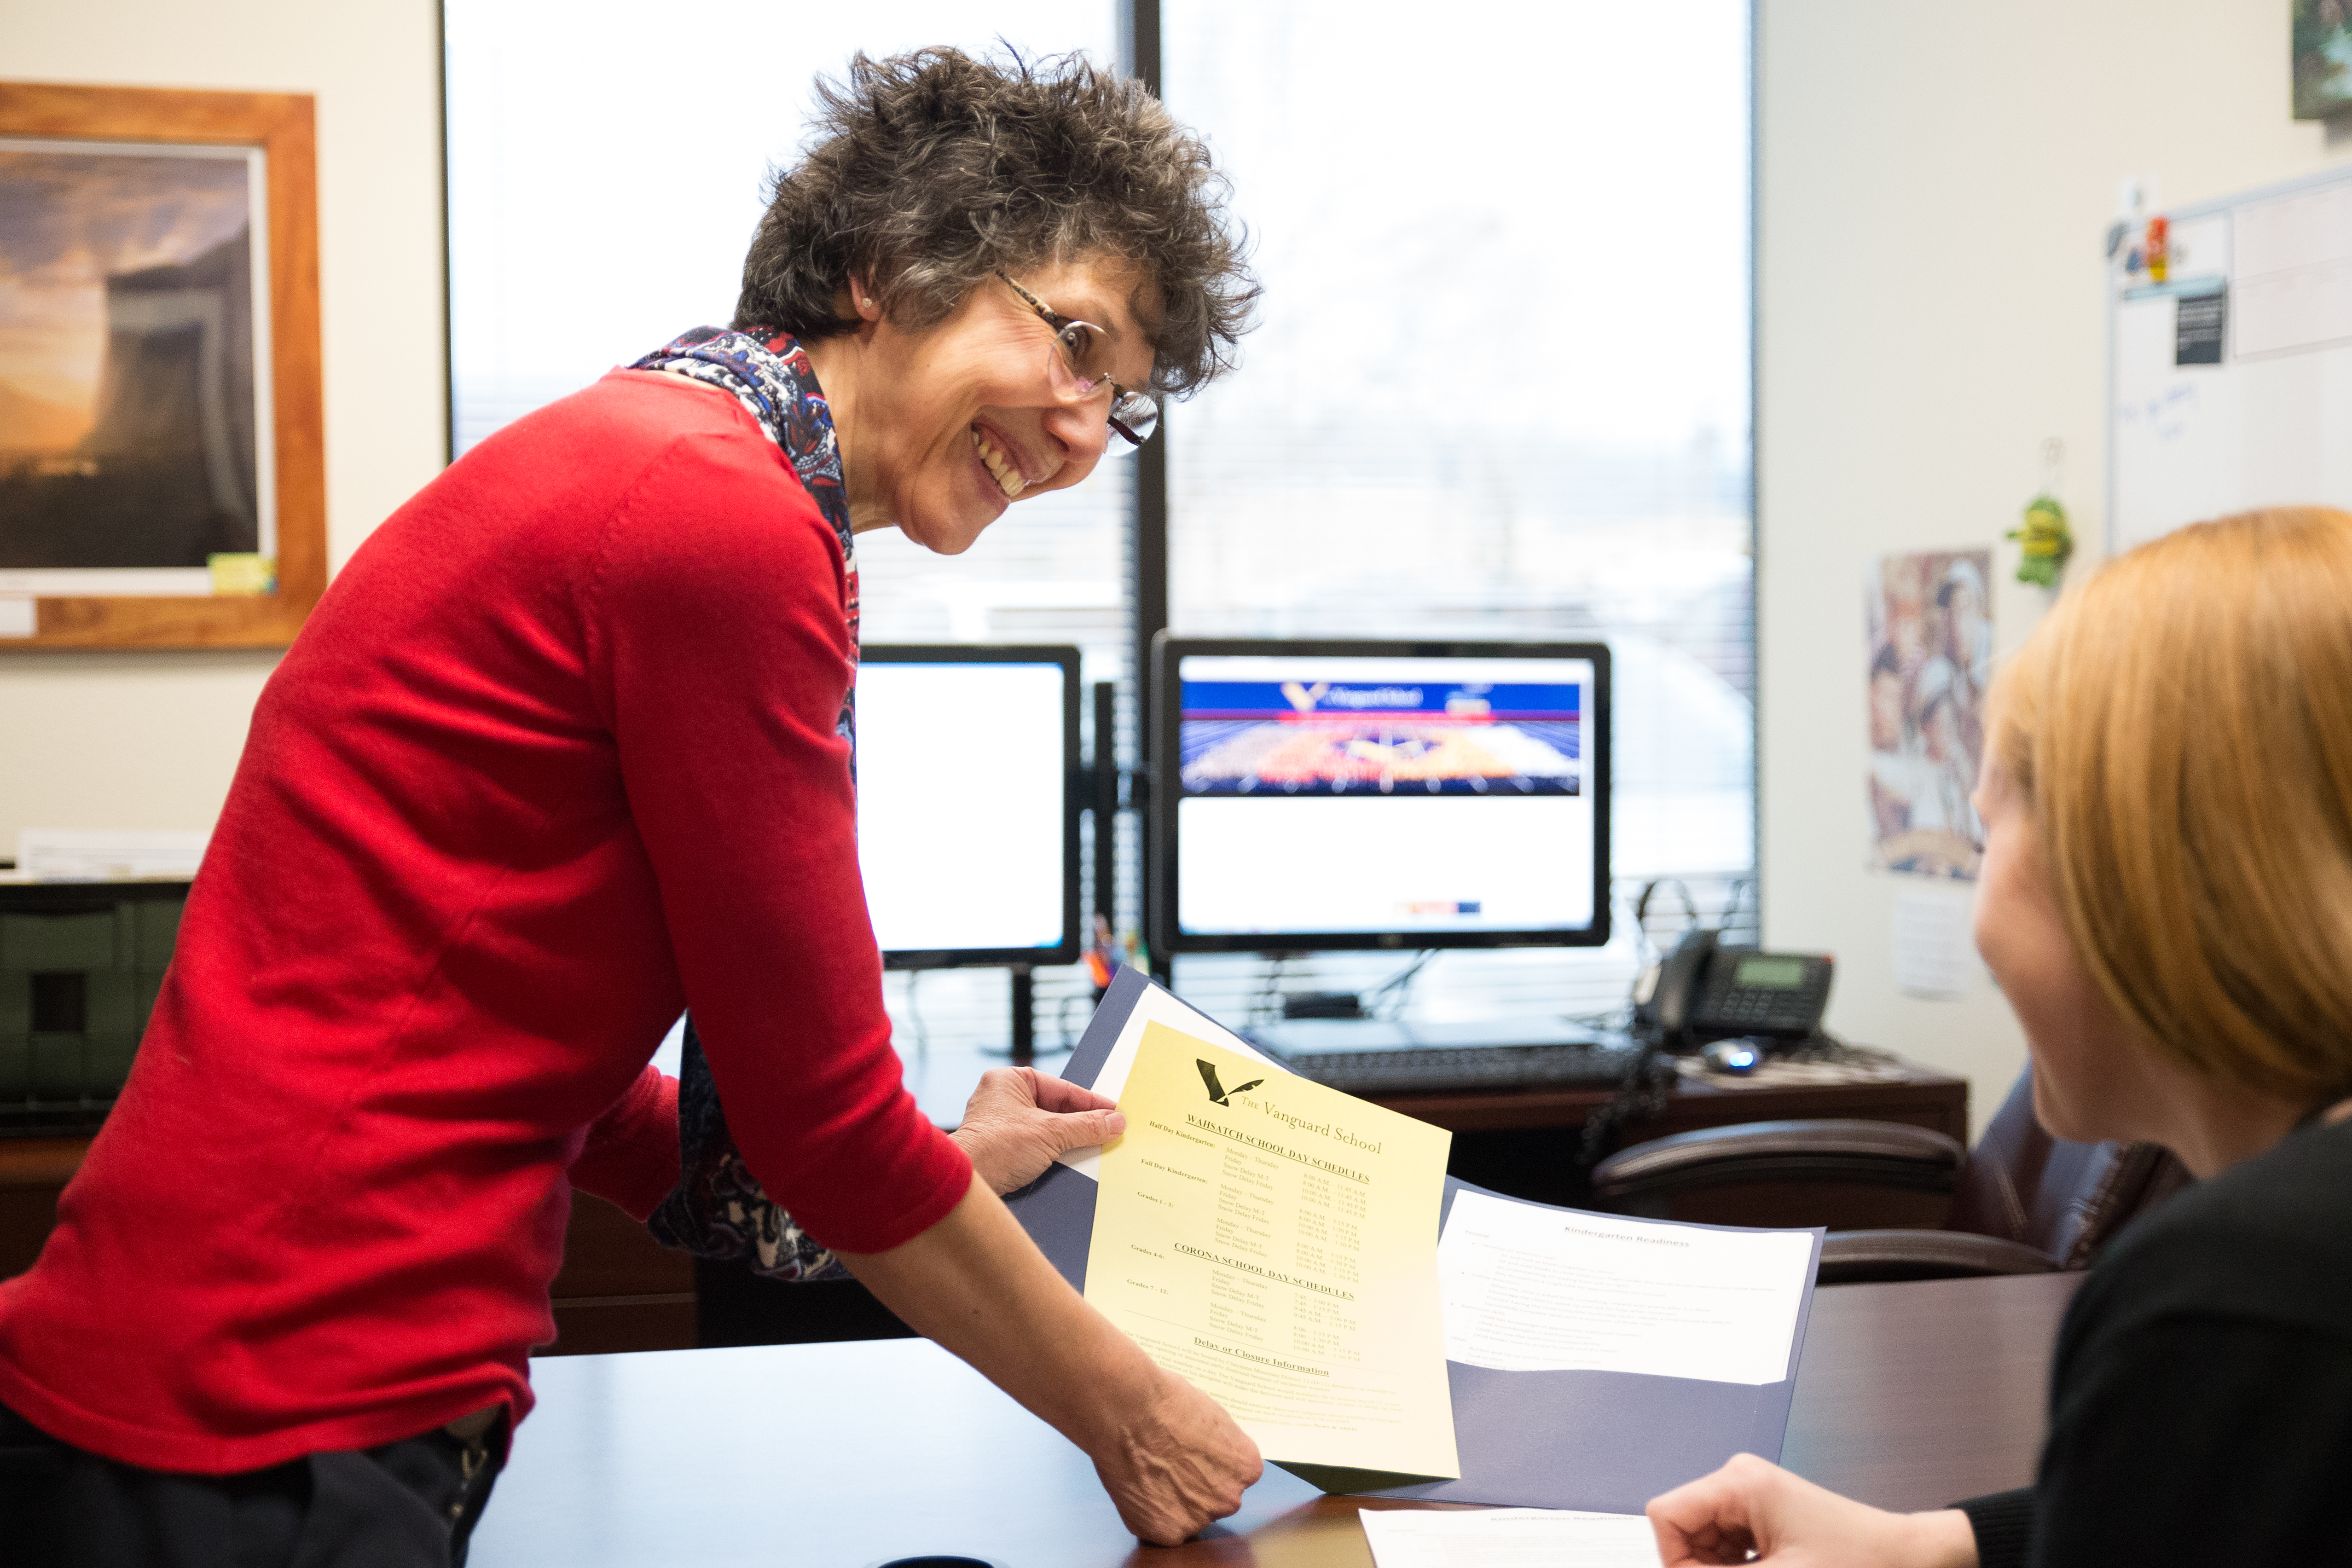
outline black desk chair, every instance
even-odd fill
[[[2154,1145],[2077,1144],[2053,1139],[2034,1122],[2030,1071],[2021,1077],[1972,1153],[1945,1134],[1900,1124],[1846,1120],[1762,1122],[1701,1130],[1634,1145],[1599,1163],[1592,1176],[1595,1207],[1632,1215],[1729,1224],[1829,1226],[1820,1278],[1822,1284],[2030,1273],[2084,1269],[2124,1222],[2191,1181],[2174,1156]]]

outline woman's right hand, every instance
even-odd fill
[[[1143,1541],[1163,1545],[1178,1544],[1241,1508],[1244,1490],[1261,1477],[1264,1465],[1257,1447],[1222,1406],[1180,1376],[1155,1369],[1159,1386],[1127,1427],[1089,1452],[1100,1479],[1128,1528]]]
[[[1263,1467],[1256,1447],[1221,1407],[1184,1380],[1161,1369],[1057,1273],[978,1174],[960,1204],[932,1227],[887,1252],[839,1254],[847,1267],[908,1324],[960,1356],[1087,1452],[1123,1521],[1146,1542],[1171,1546],[1240,1508],[1243,1490],[1259,1479]]]
[[[1025,1066],[992,1068],[984,1073],[968,1102],[961,1125],[949,1136],[965,1149],[978,1176],[1001,1197],[1036,1180],[1062,1153],[1102,1144],[1124,1132],[1125,1121],[1114,1100]]]
[[[1904,1515],[1874,1509],[1821,1488],[1751,1454],[1739,1454],[1717,1471],[1654,1499],[1646,1506],[1665,1568],[1747,1563],[1753,1561],[1791,1568],[1978,1568],[1974,1533],[1966,1515],[1954,1509]]]

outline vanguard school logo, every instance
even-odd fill
[[[1196,1064],[1204,1082],[1210,1100],[1217,1105],[1227,1106],[1230,1095],[1244,1093],[1264,1082],[1264,1079],[1253,1080],[1230,1091],[1222,1089],[1215,1066],[1207,1061],[1196,1058]]]

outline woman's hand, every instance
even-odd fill
[[[1646,1507],[1665,1567],[1748,1563],[1751,1550],[1759,1562],[1791,1568],[1841,1568],[1847,1564],[1885,1568],[1977,1568],[1976,1541],[1966,1515],[1955,1510],[1903,1515],[1874,1509],[1822,1489],[1753,1455],[1740,1454],[1717,1471],[1653,1500]]]
[[[1155,1369],[1158,1385],[1152,1396],[1140,1402],[1114,1441],[1089,1448],[1098,1477],[1128,1528],[1142,1540],[1159,1545],[1180,1544],[1211,1523],[1239,1511],[1244,1490],[1261,1477],[1264,1466],[1258,1448],[1221,1406],[1178,1375]]]
[[[1158,1369],[1138,1354],[1128,1376],[1148,1382],[1148,1389],[1099,1400],[1096,1416],[1113,1417],[1080,1441],[1093,1459],[1099,1478],[1127,1526],[1143,1541],[1172,1546],[1239,1509],[1244,1490],[1258,1479],[1264,1468],[1258,1449],[1222,1406],[1181,1377]],[[972,1158],[976,1176],[1000,1196],[1032,1182],[1063,1152],[1101,1144],[1124,1132],[1125,1119],[1112,1100],[1027,1067],[990,1069],[975,1090],[954,1137]]]
[[[950,1136],[963,1146],[981,1179],[1000,1197],[1034,1181],[1061,1153],[1101,1144],[1123,1132],[1126,1124],[1114,1101],[1029,1067],[992,1068],[982,1077],[965,1108],[962,1123]]]
[[[1123,1521],[1142,1539],[1173,1546],[1240,1507],[1243,1492],[1263,1471],[1257,1448],[1222,1408],[1184,1380],[1162,1370],[1077,1293],[1055,1270],[977,1175],[958,1207],[929,1229],[885,1253],[840,1255],[850,1270],[906,1322],[966,1361],[1088,1453]]]

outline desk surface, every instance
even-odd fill
[[[1634,1136],[1654,1136],[1735,1122],[1814,1117],[1861,1116],[1927,1126],[1968,1142],[1966,1080],[1908,1065],[1898,1080],[1831,1084],[1761,1085],[1737,1079],[1681,1078],[1675,1086],[1672,1107],[1662,1120],[1636,1124],[1627,1131]],[[1370,1096],[1375,1103],[1457,1133],[1580,1126],[1585,1117],[1614,1097],[1613,1087],[1502,1089],[1429,1094]],[[971,1051],[940,1049],[903,1055],[907,1084],[925,1113],[940,1125],[953,1127],[982,1073],[1007,1059]],[[1036,1069],[1052,1075],[1065,1071],[1070,1057],[1058,1051],[1035,1060]]]
[[[532,1368],[541,1404],[524,1427],[476,1540],[478,1568],[774,1564],[854,1568],[919,1552],[980,1555],[1012,1568],[1247,1563],[1258,1568],[1370,1568],[1354,1500],[1324,1498],[1294,1478],[1271,1469],[1236,1517],[1185,1548],[1139,1553],[1078,1451],[928,1341],[887,1341],[540,1360]],[[2047,1366],[2059,1319],[2080,1275],[1828,1288],[1816,1297],[1783,1459],[1802,1475],[1881,1507],[1920,1509],[2029,1481],[2042,1432]]]

